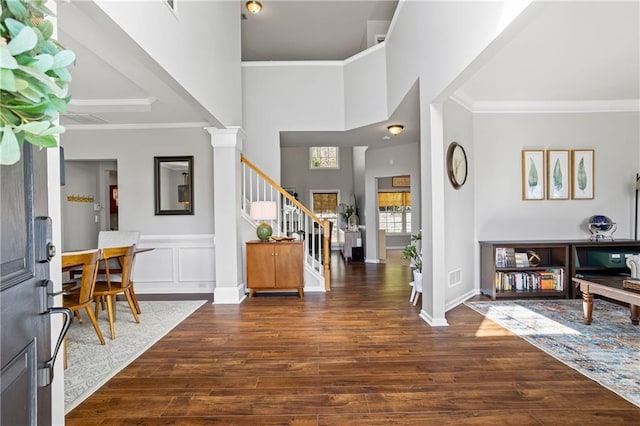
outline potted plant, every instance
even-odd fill
[[[56,136],[64,131],[63,127],[56,124],[58,113],[66,111],[66,106],[70,99],[68,95],[68,83],[72,77],[66,68],[75,62],[75,53],[65,49],[53,38],[54,26],[46,17],[53,14],[45,5],[46,0],[0,0],[0,96],[2,100],[0,111],[0,164],[9,165],[19,161],[23,144],[29,143],[42,148],[57,147]]]
[[[421,273],[422,265],[422,258],[418,241],[421,241],[422,237],[421,230],[416,234],[411,234],[411,243],[404,248],[402,252],[402,259],[411,261],[411,266],[415,268],[415,270]]]
[[[414,284],[414,289],[411,296],[422,293],[422,257],[420,245],[420,242],[422,238],[422,232],[420,231],[416,234],[411,234],[411,244],[405,246],[402,252],[402,259],[411,261],[411,266],[415,269],[413,270]]]

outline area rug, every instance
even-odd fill
[[[487,317],[555,358],[624,398],[635,405],[640,406],[640,327],[631,325],[629,309],[600,299],[594,301],[593,320],[591,326],[583,323],[582,300],[527,300],[476,302],[465,302],[466,305]]]
[[[81,325],[77,320],[72,323],[67,336],[67,351],[68,367],[65,371],[65,414],[69,412],[160,339],[202,305],[206,302],[200,301],[140,301],[141,312],[139,324],[135,322],[126,302],[116,302],[115,340],[110,339],[108,319],[104,311],[99,314],[99,324],[107,345],[101,345],[86,315]]]

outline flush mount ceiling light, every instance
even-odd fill
[[[403,125],[398,124],[388,125],[387,129],[393,136],[397,136],[398,135],[403,131],[404,127]]]
[[[247,10],[253,14],[256,14],[261,11],[262,7],[261,3],[257,1],[253,0],[246,2],[246,6]]]

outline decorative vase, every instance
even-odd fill
[[[272,234],[272,228],[269,224],[265,223],[261,223],[263,224],[258,225],[256,231],[257,237],[262,241],[268,241]]]

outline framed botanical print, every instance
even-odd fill
[[[545,185],[544,150],[522,150],[522,200],[545,200]]]
[[[570,150],[547,150],[547,199],[552,200],[568,200],[570,197],[570,185],[571,181],[570,168]]]
[[[572,189],[572,199],[577,200],[587,200],[594,199],[594,189],[595,185],[594,176],[594,149],[586,149],[584,150],[572,150],[571,154],[572,156],[571,162],[572,176],[572,181],[571,185]]]

